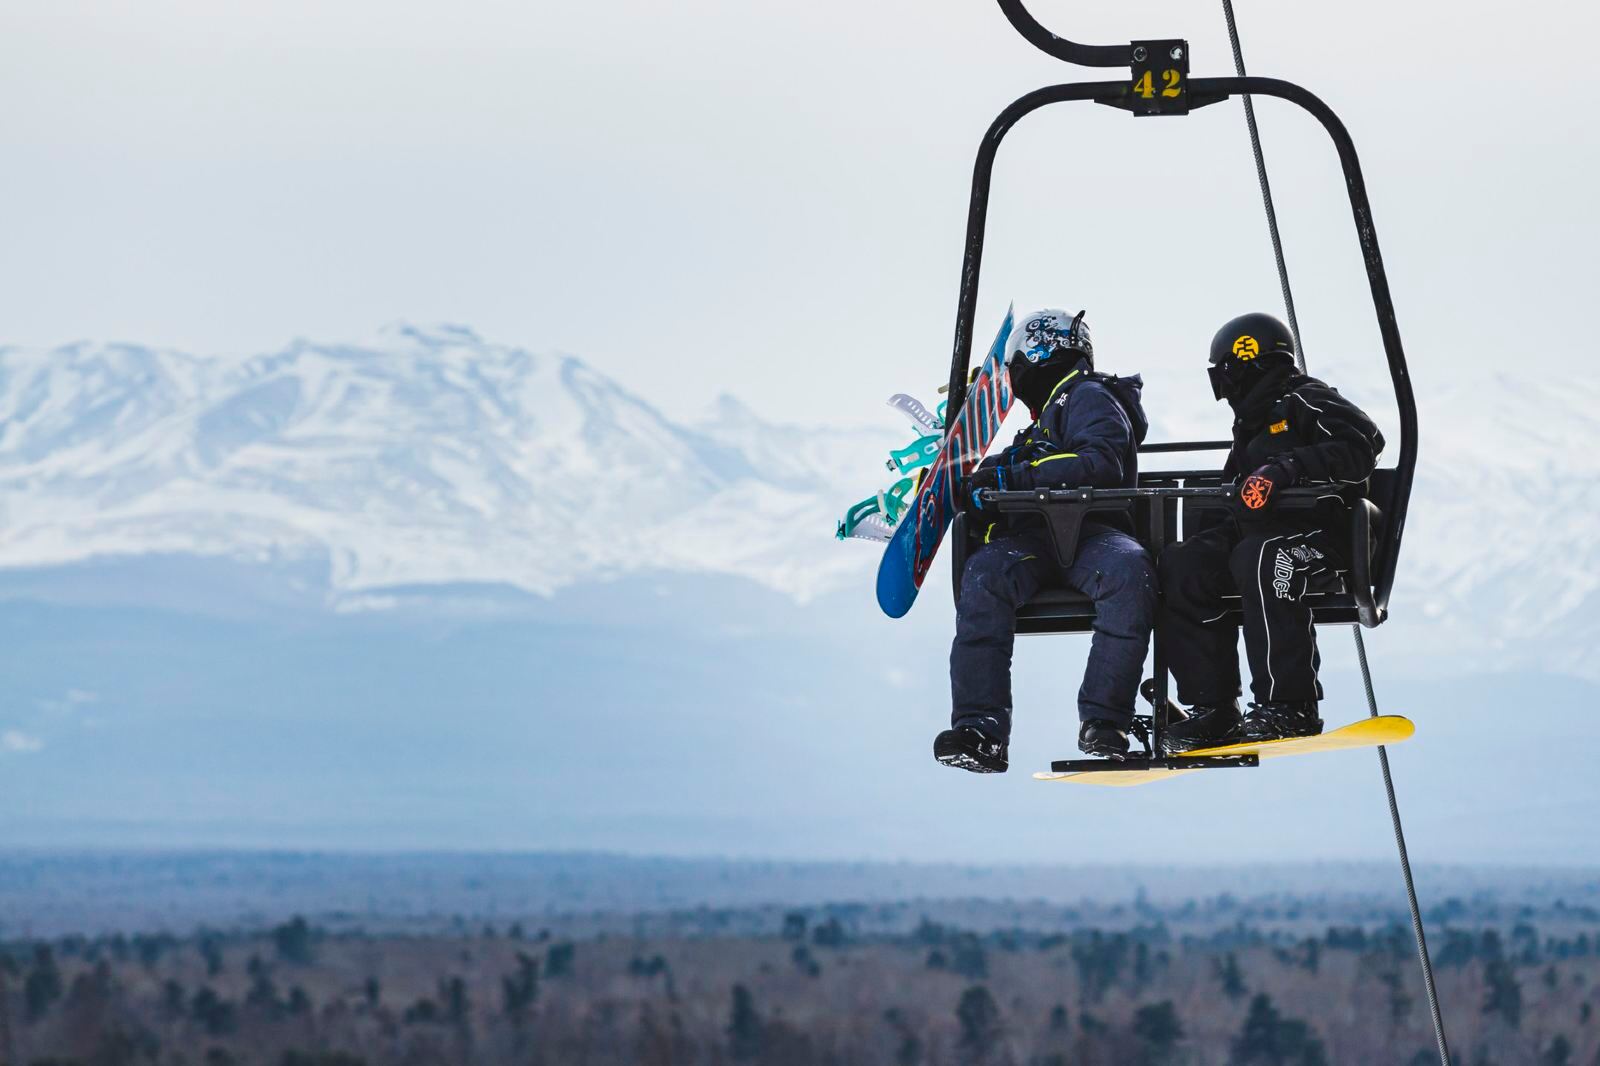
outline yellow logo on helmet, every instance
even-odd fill
[[[1245,334],[1235,340],[1232,351],[1235,357],[1241,361],[1250,361],[1256,358],[1260,353],[1260,346],[1256,338]]]

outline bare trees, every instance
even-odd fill
[[[333,1063],[390,1066],[443,1062],[468,1066],[746,1066],[963,1066],[1319,1066],[1334,1062],[1425,1062],[1430,1033],[1398,931],[1342,929],[1288,936],[1236,924],[1212,934],[1176,936],[1160,924],[1105,930],[975,932],[927,922],[892,933],[866,931],[841,909],[819,921],[774,912],[765,935],[608,936],[525,938],[463,932],[430,936],[331,935],[290,920],[259,935],[206,933],[183,943],[136,938],[0,945],[0,969],[8,974],[16,1064],[56,1058],[166,1066],[274,1066]],[[1593,1066],[1600,1053],[1600,935],[1497,935],[1453,929],[1441,936],[1441,984],[1465,1063]]]

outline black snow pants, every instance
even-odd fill
[[[1348,563],[1323,524],[1266,519],[1244,523],[1230,517],[1218,525],[1164,550],[1158,563],[1165,606],[1162,623],[1162,646],[1181,700],[1184,704],[1227,703],[1239,696],[1238,625],[1224,618],[1231,605],[1222,598],[1237,592],[1252,680],[1252,694],[1256,703],[1318,701],[1323,695],[1317,675],[1320,662],[1310,608],[1302,599],[1315,576],[1347,570]]]
[[[1017,612],[1042,586],[1064,584],[1090,597],[1097,607],[1089,658],[1078,698],[1079,719],[1101,718],[1126,727],[1131,720],[1154,621],[1157,599],[1155,572],[1147,550],[1132,537],[1118,531],[1084,531],[1073,565],[1063,571],[1042,535],[1024,534],[1003,537],[976,549],[965,563],[957,611],[956,634],[950,657],[953,704],[953,726],[974,726],[996,740],[1008,740],[1011,728],[1011,667]]]

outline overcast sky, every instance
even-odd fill
[[[845,422],[878,419],[888,392],[928,389],[945,378],[972,157],[985,125],[1012,98],[1041,84],[1085,76],[1030,49],[989,0],[851,1],[418,0],[7,0],[0,24],[0,343],[50,345],[88,337],[248,354],[298,337],[357,340],[392,319],[461,321],[493,340],[582,355],[683,416],[726,389],[772,415]],[[1405,337],[1420,386],[1506,358],[1589,373],[1597,155],[1590,61],[1560,49],[1600,32],[1595,6],[1539,0],[1515,5],[1362,0],[1332,5],[1238,2],[1252,72],[1284,75],[1321,93],[1344,117],[1362,151]],[[1195,363],[1215,326],[1234,313],[1278,302],[1239,105],[1230,103],[1181,120],[1147,121],[1073,104],[1020,125],[1001,155],[978,333],[991,333],[1006,302],[1088,306],[1104,364],[1153,376],[1152,409],[1215,414]],[[1378,341],[1332,149],[1309,118],[1270,101],[1261,107],[1313,369],[1365,358]],[[1065,34],[1103,43],[1156,34],[1191,38],[1197,73],[1230,73],[1220,6],[1160,0],[1139,6],[1036,0],[1040,17]],[[1353,373],[1338,384],[1373,399],[1386,383]]]
[[[0,345],[119,339],[204,353],[253,354],[302,337],[357,341],[396,319],[466,323],[490,340],[579,355],[679,417],[699,415],[724,390],[771,416],[807,422],[902,424],[881,405],[896,390],[928,395],[946,376],[973,155],[990,120],[1016,96],[1049,82],[1115,76],[1078,71],[1033,51],[988,0],[50,0],[0,2]],[[1297,3],[1236,0],[1251,69],[1304,83],[1341,113],[1361,152],[1428,435],[1440,384],[1504,371],[1592,376],[1600,142],[1593,102],[1600,6],[1568,0]],[[1034,115],[1008,139],[997,172],[978,332],[987,341],[1007,303],[1088,308],[1103,369],[1147,374],[1146,402],[1160,426],[1225,425],[1200,369],[1211,333],[1233,314],[1280,305],[1241,109],[1236,101],[1181,119],[1143,120],[1084,104]],[[1321,127],[1284,104],[1262,100],[1261,114],[1311,365],[1381,417],[1388,383],[1338,165]],[[1220,3],[1033,1],[1048,25],[1090,43],[1182,34],[1192,41],[1196,74],[1232,73]],[[1534,817],[1500,803],[1505,840],[1563,855],[1592,799],[1571,774]],[[1479,809],[1439,790],[1418,823],[1470,841]],[[1455,774],[1478,750],[1444,736],[1435,772]],[[1206,784],[1220,809],[1251,801],[1230,778]],[[1495,720],[1487,714],[1446,725],[1488,743]],[[1067,829],[1040,821],[1021,830],[1066,846]],[[1339,851],[1351,840],[1301,832],[1302,846]],[[1058,682],[1039,656],[1022,684]],[[839,503],[870,491],[875,467]],[[1345,809],[1324,804],[1320,817],[1343,824]],[[888,794],[904,778],[866,783]]]

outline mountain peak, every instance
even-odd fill
[[[484,347],[486,342],[469,326],[449,322],[427,324],[411,322],[407,320],[396,320],[381,327],[373,338],[373,347],[388,350],[400,348],[415,348],[429,351],[455,347]]]
[[[508,584],[537,594],[641,571],[679,571],[742,576],[800,597],[817,592],[861,556],[840,552],[827,535],[843,470],[788,429],[765,425],[742,408],[726,436],[675,423],[602,371],[571,357],[547,359],[485,341],[467,326],[395,322],[361,345],[320,345],[307,339],[245,360],[197,357],[124,345],[84,345],[0,369],[0,568],[47,568],[109,557],[175,555],[252,561],[326,559],[334,601],[396,586]]]
[[[709,424],[724,427],[741,426],[762,421],[749,406],[729,393],[719,393],[712,403],[707,416],[704,421]]]

